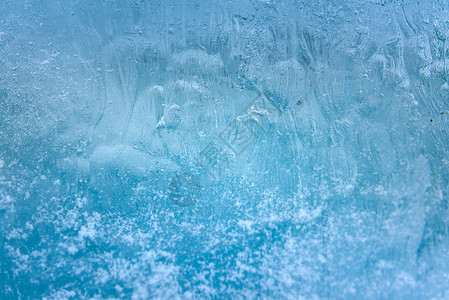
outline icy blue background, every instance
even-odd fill
[[[133,1],[1,1],[0,13],[0,299],[157,298],[214,298],[331,299],[449,298],[449,163],[448,159],[449,45],[449,3],[445,1],[376,0],[368,1]],[[214,182],[194,163],[199,154],[258,95],[255,86],[285,102],[285,113],[268,120],[268,127],[246,151],[236,157]],[[197,204],[180,208],[166,195],[170,179],[181,172],[196,173],[204,188]]]

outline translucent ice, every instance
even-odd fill
[[[276,1],[272,0],[206,1],[17,1],[0,1],[0,298],[106,299],[286,299],[444,299],[449,298],[449,81],[449,4],[444,1]]]

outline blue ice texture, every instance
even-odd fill
[[[449,2],[444,0],[315,0],[256,0],[198,1],[150,0],[58,1],[0,0],[0,299],[449,299]]]

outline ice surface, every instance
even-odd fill
[[[445,1],[255,1],[43,1],[1,1],[0,7],[0,298],[9,299],[129,299],[244,299],[444,299],[449,298],[449,139],[449,4]]]

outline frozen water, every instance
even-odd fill
[[[0,299],[158,298],[203,299],[329,299],[449,299],[449,111],[449,4],[445,1],[253,1],[143,1],[43,2],[18,0],[0,2]]]

